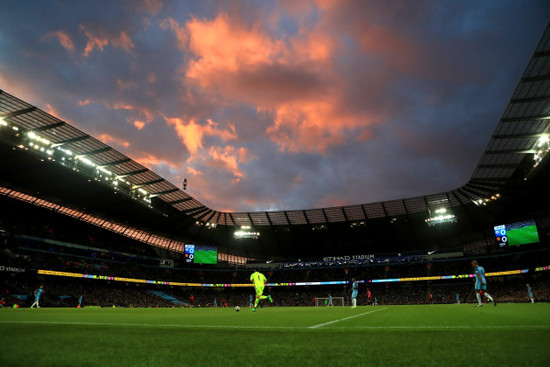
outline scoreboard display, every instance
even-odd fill
[[[186,263],[205,264],[217,264],[217,248],[214,246],[205,246],[190,244],[186,244],[184,250],[185,259]]]
[[[500,247],[513,246],[536,243],[540,242],[538,231],[535,221],[531,219],[519,222],[494,226],[494,228],[496,239]]]
[[[184,253],[186,261],[186,263],[193,263],[194,261],[195,245],[191,244],[185,244],[185,248]]]
[[[506,246],[508,241],[506,227],[505,225],[499,225],[494,227],[495,235],[496,238],[499,245],[499,247],[504,247]]]

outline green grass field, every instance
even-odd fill
[[[0,309],[0,315],[0,366],[286,366],[411,366],[548,366],[550,362],[550,304],[500,304],[496,307],[490,304],[477,309],[471,304],[458,305],[388,306],[367,307],[301,308],[263,308],[254,313],[246,307],[237,312],[232,309],[59,309]]]

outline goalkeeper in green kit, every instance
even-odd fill
[[[255,312],[258,305],[260,301],[267,298],[270,302],[274,302],[273,301],[270,295],[266,296],[263,295],[264,287],[265,287],[266,277],[255,269],[253,274],[250,276],[250,280],[254,285],[256,295],[254,307],[252,309],[253,312]]]

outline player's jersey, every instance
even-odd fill
[[[527,291],[529,295],[529,297],[531,297],[532,299],[533,295],[531,287],[527,287]]]
[[[484,267],[477,265],[474,269],[474,273],[476,276],[476,282],[486,283]],[[480,280],[481,277],[481,282]]]
[[[41,288],[37,289],[36,292],[35,299],[38,300],[40,299],[41,295],[42,294],[44,290]]]
[[[352,298],[356,298],[358,293],[358,284],[355,280],[352,284],[352,296],[351,296]]]
[[[253,282],[254,286],[257,287],[263,287],[265,286],[266,278],[262,273],[258,272],[254,272],[250,277],[250,281]]]

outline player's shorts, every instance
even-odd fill
[[[353,290],[352,293],[351,297],[354,298],[356,298],[358,294],[358,290]]]
[[[486,284],[484,284],[478,281],[476,281],[475,285],[475,289],[478,290],[487,290],[487,288]]]
[[[257,286],[255,287],[256,295],[258,296],[262,296],[264,289],[265,286]]]
[[[529,298],[533,298],[533,293],[529,293]]]

